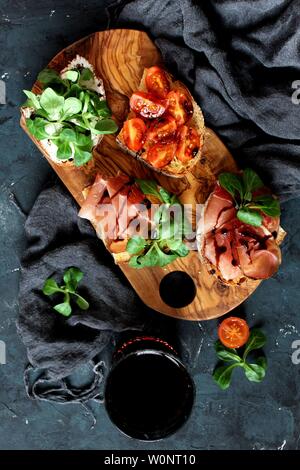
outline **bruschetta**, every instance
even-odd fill
[[[185,234],[182,222],[182,211],[175,221],[174,210],[181,210],[182,208],[176,196],[162,188],[154,181],[148,180],[133,179],[124,174],[120,174],[114,177],[105,177],[101,174],[97,174],[93,185],[84,191],[85,200],[79,212],[79,217],[87,219],[92,223],[98,236],[103,242],[112,255],[116,263],[128,262],[131,267],[140,268],[154,266],[165,266],[177,258],[186,256],[190,251],[183,240]]]
[[[38,140],[40,145],[50,159],[56,164],[66,166],[82,166],[92,159],[92,151],[100,142],[105,134],[117,132],[118,128],[115,122],[111,117],[111,113],[106,103],[105,92],[102,79],[96,76],[93,66],[83,57],[77,55],[60,73],[53,69],[44,69],[37,78],[42,92],[37,94],[27,90],[23,90],[28,99],[21,109],[29,133]]]
[[[130,98],[130,113],[117,137],[117,141],[122,149],[157,172],[173,177],[182,177],[200,160],[204,137],[204,120],[202,112],[185,85],[171,76],[168,72],[157,66],[145,70],[138,90],[134,92]]]

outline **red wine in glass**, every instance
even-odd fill
[[[160,338],[149,336],[140,336],[129,340],[119,346],[114,356],[112,368],[107,379],[105,391],[105,402],[107,411],[112,421],[122,432],[131,437],[142,440],[159,440],[177,431],[185,422],[190,414],[194,399],[194,385],[192,380],[175,349],[168,343]]]

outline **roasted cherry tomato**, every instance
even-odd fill
[[[218,335],[220,340],[226,347],[231,348],[238,348],[244,345],[248,340],[250,332],[246,321],[240,318],[236,317],[229,317],[224,320],[220,323],[218,330]]]
[[[156,96],[162,99],[166,98],[167,95],[170,90],[170,84],[166,73],[162,69],[157,66],[152,66],[154,67],[149,68],[147,72],[145,80],[148,91],[152,93]]]
[[[168,109],[168,113],[174,117],[178,125],[183,125],[192,117],[193,113],[193,105],[191,100],[189,96],[182,91],[178,90],[174,91],[169,92],[167,96],[168,104],[169,102]]]
[[[183,163],[187,162],[196,156],[200,147],[200,137],[195,129],[184,125],[180,129],[178,133],[178,143],[176,151],[176,157]]]
[[[146,156],[147,161],[152,164],[153,167],[157,168],[161,168],[167,165],[173,158],[175,153],[176,147],[176,142],[171,142],[169,143],[158,143],[149,149]]]
[[[165,111],[168,104],[167,100],[160,100],[154,96],[148,93],[142,92],[134,92],[130,99],[130,106],[133,111],[145,118],[151,119],[160,117]]]
[[[163,142],[167,142],[175,138],[176,133],[177,129],[177,125],[175,120],[172,116],[165,115],[160,118],[152,122],[147,132],[146,141],[152,143]]]
[[[123,128],[123,138],[126,145],[130,150],[137,152],[141,149],[143,145],[145,140],[146,130],[146,126],[142,119],[138,118],[133,118],[125,121]]]

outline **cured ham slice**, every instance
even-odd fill
[[[223,226],[225,224],[236,217],[236,209],[233,207],[229,207],[231,208],[227,208],[221,212],[217,220],[216,228]]]
[[[244,223],[237,219],[234,202],[230,195],[217,183],[215,189],[204,206],[198,226],[198,244],[200,256],[223,281],[230,283],[239,283],[242,278],[265,279],[273,275],[277,270],[281,261],[281,253],[275,238],[279,228],[279,218],[264,216],[261,227],[255,227]]]
[[[266,279],[273,275],[277,270],[281,260],[281,253],[279,248],[274,240],[270,238],[266,240],[265,245],[266,245],[265,249],[252,249],[248,254],[245,246],[241,245],[237,247],[242,270],[244,274],[248,277],[259,279]]]
[[[106,183],[107,185],[107,190],[110,198],[114,198],[115,194],[116,195],[129,184],[130,180],[128,176],[126,175],[119,175],[115,177],[113,177],[108,179]]]
[[[204,224],[203,228],[206,234],[216,227],[218,219],[224,210],[233,207],[233,200],[227,191],[226,191],[218,184],[215,189],[215,190],[208,200],[205,212]]]
[[[213,236],[207,236],[204,240],[204,247],[203,247],[205,255],[208,261],[214,266],[216,266],[217,262],[217,250],[215,240]]]
[[[121,238],[128,227],[131,221],[139,216],[143,213],[146,208],[144,204],[142,204],[145,198],[144,194],[140,190],[135,184],[134,184],[123,189],[112,199],[112,203],[118,207],[118,236]]]
[[[101,200],[101,203],[97,205],[96,210],[96,220],[94,224],[96,230],[97,236],[105,242],[109,242],[117,237],[118,227],[118,216],[116,211],[114,205],[111,204],[111,199],[107,196]]]
[[[106,185],[107,181],[99,174],[97,174],[95,180],[94,184],[92,186],[89,190],[87,197],[79,212],[79,217],[84,218],[89,220],[93,223],[95,223],[97,218],[96,215],[96,209],[102,198],[106,189]]]
[[[99,238],[101,238],[112,253],[119,254],[125,254],[128,239],[140,229],[141,235],[147,238],[148,234],[154,223],[151,219],[151,211],[145,206],[145,196],[137,185],[131,182],[128,176],[124,175],[120,175],[104,179],[100,174],[97,174],[94,184],[90,187],[85,201],[79,212],[79,217],[89,220],[93,225]]]

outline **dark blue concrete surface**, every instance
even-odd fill
[[[1,246],[0,255],[1,306],[0,313],[0,340],[5,341],[7,348],[7,365],[0,365],[0,449],[281,449],[295,449],[299,447],[300,425],[300,365],[292,365],[291,358],[293,341],[300,338],[300,295],[299,276],[300,242],[299,238],[300,220],[299,200],[291,200],[283,205],[282,224],[289,234],[283,246],[283,263],[278,275],[263,283],[242,307],[250,325],[261,325],[269,338],[265,350],[269,364],[267,376],[262,384],[250,383],[237,371],[230,389],[222,393],[210,378],[215,364],[214,344],[217,321],[202,323],[180,323],[182,339],[194,344],[197,353],[190,360],[197,389],[196,403],[190,421],[176,435],[157,443],[145,444],[125,438],[110,423],[102,406],[92,405],[98,420],[95,428],[91,429],[91,419],[80,405],[62,406],[30,401],[26,396],[22,380],[23,370],[26,360],[25,350],[16,333],[15,322],[18,309],[17,299],[20,258],[24,248],[24,214],[14,203],[13,193],[25,213],[30,209],[44,182],[51,177],[52,172],[37,150],[18,126],[19,115],[18,107],[23,100],[22,89],[30,88],[39,70],[44,67],[52,56],[62,48],[89,33],[106,27],[107,20],[103,7],[105,2],[98,0],[83,1],[75,0],[33,2],[0,0],[0,79],[5,80],[7,91],[7,105],[0,105],[0,156],[1,160],[0,187]]]

